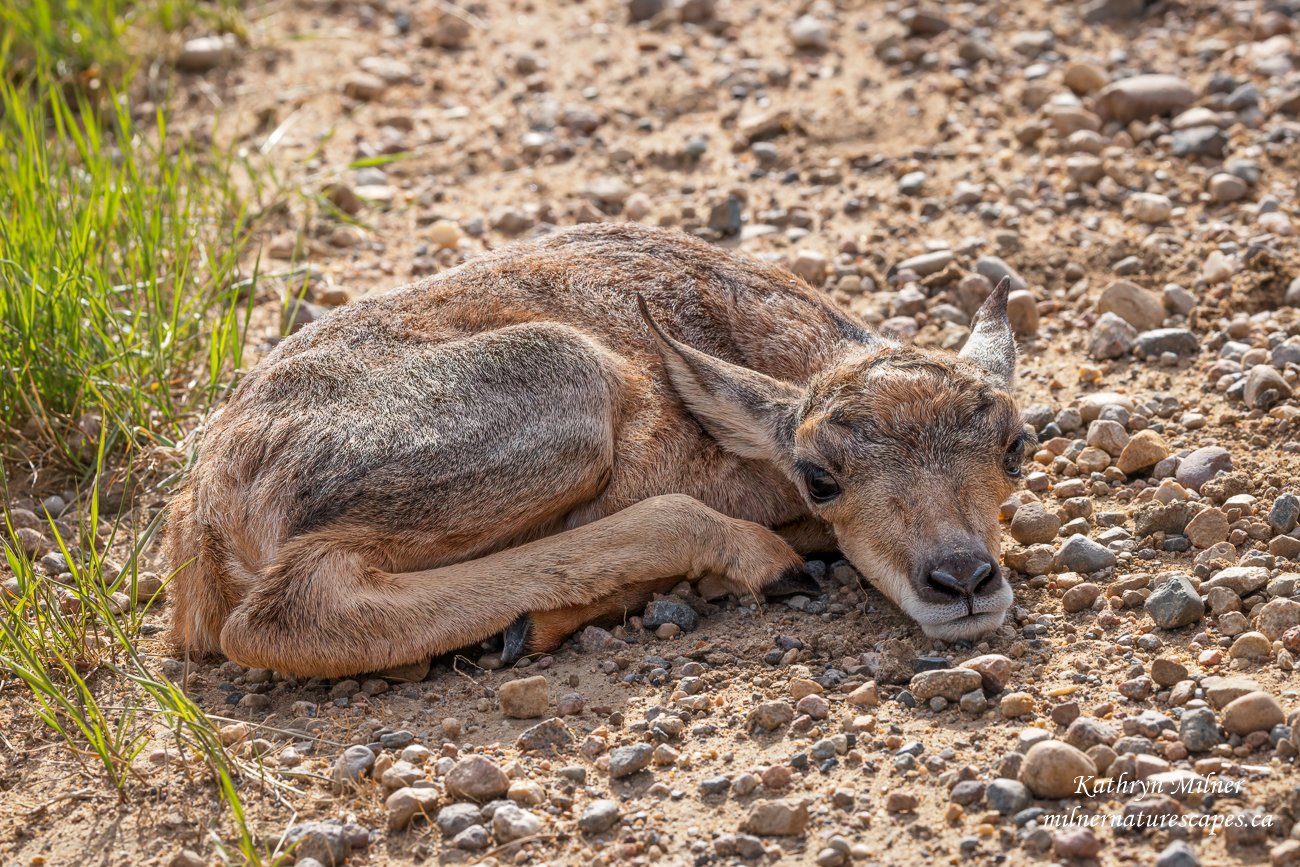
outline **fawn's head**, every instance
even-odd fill
[[[840,548],[860,572],[933,637],[954,640],[977,637],[1001,625],[1014,597],[999,567],[998,505],[1013,491],[1029,441],[1010,393],[1014,373],[1015,345],[1007,317],[1007,285],[999,285],[977,313],[970,339],[958,357],[895,346],[846,346],[844,354],[803,388],[721,361],[671,339],[643,312],[657,336],[672,384],[694,416],[724,448],[745,457],[767,460],[782,469],[803,494],[810,512],[832,526]]]

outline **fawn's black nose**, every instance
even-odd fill
[[[923,578],[923,589],[937,600],[969,599],[979,594],[995,590],[1000,580],[1000,572],[997,562],[986,554],[964,551],[947,555],[930,566]]]

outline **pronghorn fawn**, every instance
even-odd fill
[[[481,256],[456,269],[339,310],[285,340],[244,379],[209,425],[184,488],[169,507],[166,549],[173,570],[173,636],[182,647],[294,675],[342,676],[415,662],[504,633],[506,660],[552,649],[584,624],[626,615],[680,581],[717,573],[747,592],[787,589],[807,579],[801,554],[837,549],[929,635],[948,640],[973,638],[1000,626],[1013,600],[999,566],[998,505],[1012,492],[1028,442],[1011,391],[1015,354],[1003,284],[983,304],[960,356],[911,349],[879,335],[789,273],[678,233],[629,225],[590,225]]]

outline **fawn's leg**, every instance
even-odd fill
[[[590,603],[543,611],[535,611],[518,617],[505,632],[502,659],[508,665],[526,655],[551,652],[571,635],[589,624],[620,621],[638,612],[658,594],[666,593],[681,580],[681,576],[670,576],[659,581],[630,586]]]
[[[552,652],[567,638],[588,624],[621,619],[638,612],[657,595],[666,593],[682,579],[679,575],[661,581],[628,586],[611,595],[587,604],[543,611],[534,611],[520,617],[505,631],[502,658],[507,665],[526,655]],[[799,594],[819,594],[822,588],[801,568],[788,570],[762,587],[762,594],[769,598]],[[834,547],[833,537],[824,532],[823,526],[801,526],[792,534],[782,527],[773,531],[801,555]]]
[[[292,540],[263,575],[259,586],[232,612],[221,633],[222,651],[239,663],[299,675],[338,676],[387,668],[463,647],[504,630],[523,614],[587,605],[637,587],[662,587],[665,579],[698,578],[713,572],[755,592],[789,573],[803,570],[800,556],[774,533],[756,524],[729,518],[685,495],[667,495],[648,499],[593,523],[473,560],[423,571],[386,572],[367,564],[372,538],[352,544],[345,528],[334,528]]]

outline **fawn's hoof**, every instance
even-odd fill
[[[782,573],[776,580],[762,588],[764,596],[768,598],[778,598],[796,595],[820,595],[822,591],[820,586],[814,578],[803,568],[791,568]]]
[[[527,646],[532,633],[532,620],[528,614],[522,614],[503,632],[503,646],[501,654],[502,662],[506,665],[512,665],[528,653]]]

